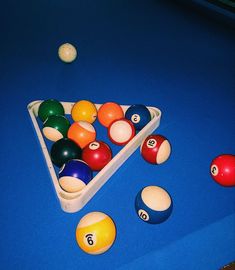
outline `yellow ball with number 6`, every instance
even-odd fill
[[[115,240],[116,236],[116,229],[115,225],[113,221],[109,216],[104,213],[100,212],[91,212],[84,216],[79,222],[76,229],[76,239],[79,246],[83,251],[89,254],[96,255],[101,254],[107,251],[111,247]]]

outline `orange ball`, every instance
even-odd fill
[[[96,136],[96,131],[92,124],[88,123],[90,122],[82,121],[76,121],[78,122],[74,122],[70,127],[67,134],[68,138],[72,140],[76,143],[82,148],[83,148],[91,142],[95,140]]]
[[[100,107],[98,111],[98,119],[101,124],[106,127],[108,127],[114,120],[118,120],[122,118],[124,118],[124,113],[121,107],[121,106],[116,103],[112,102],[107,102]]]

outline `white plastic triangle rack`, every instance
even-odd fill
[[[50,173],[53,184],[58,198],[62,208],[64,212],[72,213],[76,212],[83,208],[87,203],[96,193],[110,178],[118,169],[130,156],[139,146],[145,138],[153,132],[160,124],[161,112],[158,108],[154,107],[147,107],[151,114],[151,121],[127,144],[123,147],[103,169],[95,175],[93,179],[79,192],[71,193],[65,191],[60,187],[57,175],[53,164],[52,163],[49,152],[42,133],[37,120],[38,116],[38,110],[42,100],[38,100],[30,103],[27,107],[34,127],[43,153],[45,158],[48,169]],[[60,101],[65,110],[65,114],[71,114],[71,109],[75,102],[64,102]],[[131,106],[129,105],[121,105],[124,112]],[[103,104],[95,104],[97,110]]]

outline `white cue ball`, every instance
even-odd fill
[[[59,47],[58,52],[59,57],[63,62],[70,63],[74,61],[76,59],[77,55],[77,51],[75,47],[71,44],[70,43],[67,43],[63,44]]]

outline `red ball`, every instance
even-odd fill
[[[171,151],[171,146],[168,140],[164,136],[160,135],[149,135],[144,141],[141,146],[141,149],[140,149],[142,157],[144,158],[144,160],[152,164],[160,164],[164,162],[169,158]]]
[[[127,144],[135,135],[135,129],[133,124],[131,121],[124,118],[122,119],[113,121],[109,126],[108,129],[108,136],[112,143],[116,144],[121,146]]]
[[[235,155],[228,154],[225,154],[217,156],[214,160],[213,158],[213,160],[210,167],[210,172],[213,179],[218,183],[223,186],[227,186],[227,187],[231,186],[235,186]]]
[[[112,152],[109,146],[105,143],[101,141],[93,141],[83,149],[82,155],[82,159],[86,162],[93,171],[98,171],[105,167],[109,162],[112,158]]]

